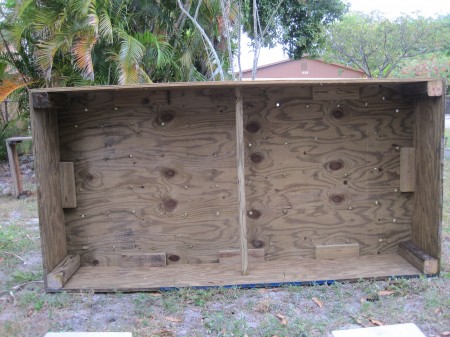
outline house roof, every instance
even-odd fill
[[[320,59],[304,58],[296,60],[292,59],[287,59],[267,64],[260,66],[258,66],[258,70],[270,67],[277,65],[291,62],[295,62],[303,60],[310,60],[320,62],[326,64],[332,65],[357,72],[360,72],[361,74],[365,74],[364,72],[359,69],[354,68],[344,65],[336,63],[330,62],[326,62]],[[249,68],[242,71],[242,73],[247,73],[252,71],[252,68]]]

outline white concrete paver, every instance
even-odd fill
[[[426,337],[418,328],[415,324],[411,323],[407,323],[405,324],[390,325],[375,327],[365,328],[344,330],[338,331],[332,331],[333,337],[404,337]]]

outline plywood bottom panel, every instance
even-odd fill
[[[242,276],[240,265],[198,264],[169,265],[165,267],[139,268],[97,267],[81,267],[77,272],[64,286],[63,290],[70,290],[91,289],[102,292],[115,291],[133,291],[156,290],[162,288],[193,287],[224,286],[236,285],[247,286],[256,286],[273,285],[285,283],[299,283],[315,281],[344,280],[355,280],[363,278],[381,278],[393,276],[406,276],[419,275],[421,272],[397,254],[384,254],[382,255],[364,256],[339,260],[318,260],[308,259],[296,261],[270,261],[263,263],[249,265],[248,275]]]

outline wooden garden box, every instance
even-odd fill
[[[160,84],[136,86],[115,86],[34,90],[31,94],[34,145],[38,186],[39,213],[46,287],[47,291],[90,289],[97,291],[132,291],[191,286],[253,286],[323,282],[439,273],[442,184],[444,85],[441,80],[376,80],[320,81],[314,80]]]

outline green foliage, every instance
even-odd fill
[[[442,53],[435,53],[426,55],[411,59],[407,59],[402,62],[397,69],[392,72],[391,76],[401,78],[442,78],[446,79],[447,85],[447,94],[450,94],[450,88],[448,85],[450,82],[450,58],[446,53],[440,52]]]
[[[277,43],[282,45],[284,50],[290,58],[300,59],[306,52],[311,55],[315,53],[318,47],[322,45],[324,41],[324,27],[341,18],[343,14],[347,11],[347,5],[340,0],[325,0],[309,1],[287,0],[282,1],[279,7],[279,1],[265,0],[257,0],[258,13],[261,29],[266,32],[263,41],[262,45],[268,47],[272,47]],[[253,26],[253,0],[244,0],[244,30],[253,40],[255,36]]]
[[[17,136],[25,136],[29,134],[28,127],[29,120],[27,116],[22,118],[19,117],[5,124],[0,123],[0,161],[4,161],[8,159],[7,158],[6,139]],[[29,153],[31,152],[31,146],[29,142],[23,142],[17,146],[17,150],[18,154]]]
[[[448,18],[433,19],[421,17],[401,16],[394,20],[388,20],[375,11],[369,15],[356,12],[346,15],[342,21],[332,24],[328,29],[326,46],[322,56],[327,60],[345,64],[360,69],[365,72],[368,77],[389,77],[394,70],[399,68],[404,60],[414,58],[422,55],[445,50],[448,46],[448,42],[450,38],[450,27]]]

